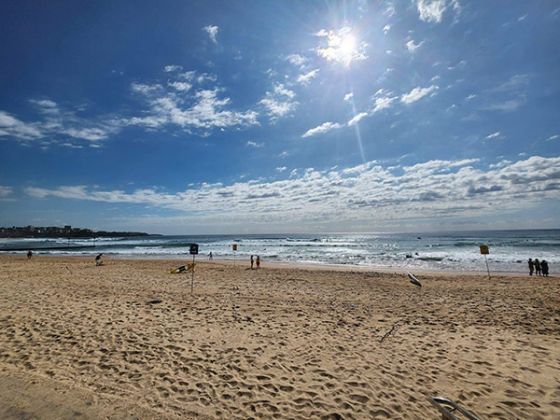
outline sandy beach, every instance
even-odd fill
[[[287,266],[249,270],[247,265],[218,262],[197,264],[193,295],[190,291],[191,274],[169,274],[178,261],[106,259],[103,266],[96,267],[92,259],[0,256],[0,418],[302,418],[439,418],[428,396],[445,395],[487,419],[560,419],[560,279],[501,275],[488,280],[484,275],[429,273],[418,275],[424,287],[416,289],[403,274]]]

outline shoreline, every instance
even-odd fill
[[[272,261],[264,260],[262,268],[288,268],[323,271],[370,272],[376,273],[397,274],[418,273],[426,275],[475,276],[488,276],[487,270],[474,270],[438,269],[417,267],[364,265],[336,264],[319,262],[315,263],[292,261]],[[187,263],[192,262],[192,256],[188,254],[171,256],[167,255],[149,256],[150,255],[114,254],[104,253],[104,260],[141,261],[166,261],[172,264],[176,264],[178,260]],[[233,266],[250,266],[248,259],[237,259],[216,257],[210,262],[205,254],[196,259],[196,264],[211,264],[215,263]],[[34,254],[33,259],[39,258],[70,259],[80,259],[86,261],[93,261],[95,252],[89,256],[83,255],[56,255]],[[507,271],[491,270],[489,275],[521,277],[537,278],[537,276],[530,276],[526,273],[521,271]],[[1,252],[0,258],[9,258],[26,257],[21,253],[15,253]],[[556,278],[554,274],[548,278]]]

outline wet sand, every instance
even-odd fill
[[[488,280],[485,275],[426,273],[418,276],[424,285],[417,290],[402,273],[287,266],[249,270],[244,266],[218,262],[197,264],[194,293],[190,293],[191,274],[169,274],[169,269],[178,265],[178,261],[150,260],[108,260],[98,268],[91,259],[1,256],[0,265],[0,418],[324,418],[438,418],[427,397],[441,394],[459,402],[484,418],[510,419],[514,418],[551,419],[560,417],[560,279],[501,275]]]

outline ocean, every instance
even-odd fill
[[[191,235],[163,236],[155,235],[139,237],[80,239],[54,238],[0,239],[0,251],[7,252],[11,249],[33,249],[36,255],[93,255],[99,253],[124,257],[190,259],[188,246],[192,243],[199,244],[199,258],[207,259],[211,251],[216,259],[228,259],[247,260],[251,254],[260,255],[264,265],[266,261],[291,262],[310,264],[330,264],[388,268],[393,267],[461,271],[486,271],[484,256],[480,255],[479,244],[489,245],[488,263],[491,271],[512,272],[526,272],[528,257],[548,260],[551,273],[560,265],[560,229],[550,230],[522,230],[436,233],[331,234],[245,235]],[[233,252],[232,243],[238,243],[238,250]]]

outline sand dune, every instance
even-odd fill
[[[401,274],[278,268],[253,270],[221,263],[197,264],[195,294],[190,293],[190,274],[169,274],[169,268],[178,263],[166,261],[110,260],[95,268],[92,259],[0,257],[0,418],[38,417],[43,418],[104,418],[438,418],[427,397],[437,393],[455,399],[485,419],[560,418],[560,280],[500,276],[489,281],[483,276],[422,275],[423,288],[418,290]]]

